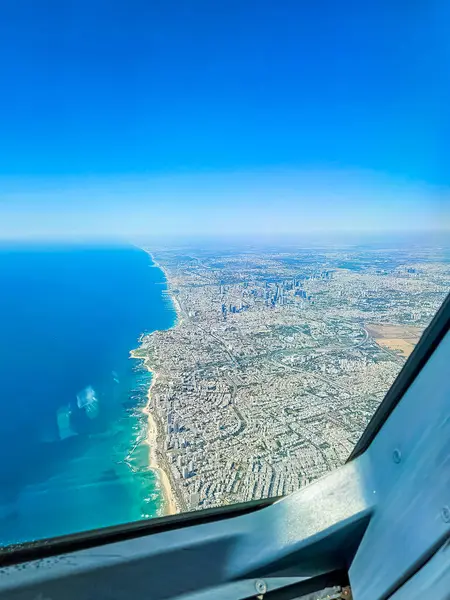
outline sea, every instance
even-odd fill
[[[146,420],[142,412],[151,378],[140,361],[130,357],[130,351],[138,347],[141,335],[173,326],[176,315],[168,294],[164,274],[144,251],[135,247],[119,245],[46,245],[2,244],[0,252],[0,546],[21,543],[75,533],[160,516],[164,510],[164,502],[158,478],[148,467],[148,447],[145,442]]]

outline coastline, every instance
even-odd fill
[[[155,267],[161,270],[164,275],[166,281],[167,289],[167,295],[170,299],[173,305],[176,316],[175,322],[170,329],[173,328],[182,323],[182,312],[181,307],[177,298],[171,293],[168,274],[165,268],[159,263],[157,261],[152,253],[148,252],[148,254],[152,262]]]
[[[149,370],[152,374],[152,378],[147,395],[148,401],[142,412],[146,415],[148,427],[145,441],[149,447],[149,467],[158,474],[164,501],[164,508],[163,515],[170,515],[178,513],[178,506],[167,473],[158,460],[158,454],[157,450],[158,442],[158,428],[157,421],[153,415],[151,409],[151,391],[153,386],[157,379],[158,374]]]
[[[137,349],[130,352],[131,358],[143,361],[143,365],[151,373],[151,380],[147,395],[147,400],[146,404],[142,409],[142,413],[146,416],[147,422],[147,434],[143,441],[148,445],[149,453],[148,458],[149,468],[157,474],[160,483],[163,500],[163,508],[162,515],[165,516],[175,514],[180,511],[174,488],[171,484],[167,468],[161,459],[161,449],[159,437],[163,435],[162,425],[159,421],[158,417],[152,410],[152,389],[156,382],[159,374],[151,369],[147,358],[135,354],[139,351],[139,346]],[[181,323],[181,308],[177,300],[170,291],[168,276],[164,268],[156,261],[151,253],[147,252],[154,266],[162,271],[167,288],[166,292],[172,302],[175,314],[175,320],[173,324],[169,329],[175,327]]]

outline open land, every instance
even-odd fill
[[[170,510],[184,511],[291,493],[343,463],[346,459],[425,328],[450,289],[450,265],[438,251],[424,249],[410,254],[407,250],[359,249],[296,249],[211,252],[186,248],[173,250],[147,249],[166,274],[169,291],[180,317],[175,327],[143,337],[139,353],[155,376],[147,408],[156,425],[151,429],[149,443],[154,455],[151,463],[164,471],[163,481],[174,492]]]
[[[415,326],[406,326],[382,324],[371,324],[366,326],[366,329],[379,345],[398,352],[407,358],[412,352],[415,346],[419,340],[422,333],[422,328]]]

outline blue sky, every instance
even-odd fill
[[[143,234],[279,232],[345,230],[436,229],[449,226],[449,81],[450,46],[444,32],[450,13],[443,0],[292,1],[130,0],[51,1],[5,0],[0,9],[0,39],[2,92],[0,118],[0,237]]]

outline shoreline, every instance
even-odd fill
[[[165,470],[159,462],[157,457],[158,435],[158,427],[157,422],[151,411],[150,405],[151,403],[151,391],[153,386],[157,379],[158,374],[153,372],[148,369],[152,376],[152,378],[147,395],[148,401],[142,412],[147,416],[147,434],[145,441],[149,447],[149,468],[157,473],[160,482],[164,503],[163,516],[175,514],[178,512],[178,507],[169,478]]]
[[[168,274],[165,268],[159,263],[157,261],[152,253],[147,252],[154,266],[162,271],[166,281],[167,288],[166,292],[171,301],[173,305],[176,318],[174,324],[169,328],[166,331],[173,328],[182,323],[182,312],[181,307],[177,298],[171,293]]]
[[[172,515],[179,512],[179,504],[177,501],[174,489],[171,483],[167,469],[159,458],[160,450],[158,442],[158,438],[162,431],[157,415],[153,413],[151,409],[152,397],[152,389],[159,375],[156,371],[152,371],[148,363],[148,358],[144,357],[136,356],[135,352],[139,350],[140,346],[130,352],[130,357],[134,359],[138,359],[142,361],[144,366],[151,375],[151,380],[147,395],[147,401],[145,405],[142,409],[142,413],[146,416],[147,422],[147,433],[142,441],[148,445],[149,451],[148,459],[149,469],[156,473],[160,483],[163,500],[163,507],[162,516]],[[167,288],[166,292],[172,302],[175,314],[175,320],[172,326],[166,329],[166,331],[175,327],[181,323],[181,308],[177,300],[170,291],[169,280],[165,269],[158,263],[150,252],[147,252],[154,266],[162,271]]]

